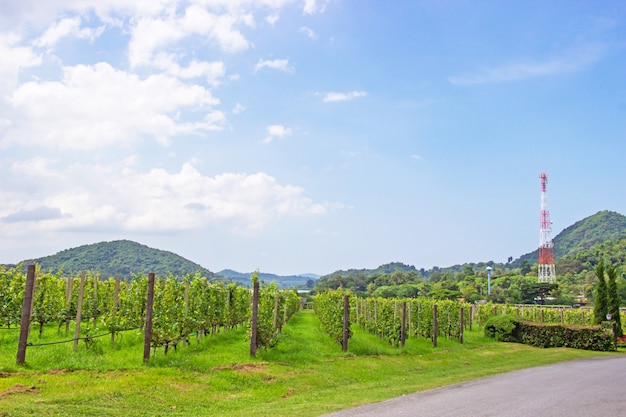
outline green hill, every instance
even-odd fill
[[[268,273],[260,272],[259,275],[260,280],[270,283],[275,281],[278,284],[279,288],[292,288],[296,287],[303,288],[312,288],[316,280],[319,276],[312,274],[294,275],[284,276]],[[230,269],[226,269],[218,272],[217,274],[235,281],[244,286],[250,286],[251,273],[241,273]]]
[[[579,252],[590,249],[596,245],[602,243],[609,241],[615,241],[626,236],[626,216],[612,211],[601,211],[595,214],[577,222],[563,230],[553,239],[555,252],[555,259],[575,256]],[[522,256],[511,264],[512,267],[519,267],[524,260],[531,264],[536,263],[538,258],[538,249]]]
[[[127,279],[133,274],[153,272],[161,277],[170,273],[177,277],[181,277],[187,274],[194,274],[198,272],[211,280],[221,279],[217,275],[199,265],[171,252],[151,248],[141,244],[127,240],[95,243],[65,250],[53,255],[40,258],[23,261],[24,265],[36,262],[42,270],[55,272],[62,271],[67,274],[75,274],[81,271],[98,271],[104,278],[119,275]]]

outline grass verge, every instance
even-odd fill
[[[348,352],[344,353],[321,329],[317,317],[309,310],[295,315],[279,337],[276,347],[259,351],[254,359],[249,358],[249,346],[243,329],[207,337],[164,355],[162,350],[156,352],[149,365],[142,365],[142,336],[136,332],[125,333],[113,347],[108,340],[101,340],[88,351],[83,345],[74,353],[70,344],[28,348],[26,367],[15,367],[16,339],[5,331],[0,335],[0,416],[213,416],[317,416],[328,412],[503,372],[578,358],[616,354],[564,349],[539,349],[517,344],[495,342],[484,338],[481,331],[466,332],[464,344],[443,339],[435,349],[428,339],[409,339],[404,349],[392,347],[386,342],[355,327]],[[44,340],[61,339],[54,329],[46,329]]]

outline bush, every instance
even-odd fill
[[[612,351],[616,350],[616,341],[610,328],[598,326],[581,326],[550,324],[544,324],[529,322],[520,322],[520,342],[538,347],[566,347],[580,349],[599,351]]]
[[[520,322],[516,317],[509,315],[492,316],[485,324],[484,333],[486,337],[494,338],[498,341],[509,342],[519,342],[519,326]]]
[[[485,336],[494,338],[498,341],[511,342],[518,342],[538,347],[548,348],[553,347],[563,347],[599,351],[615,351],[617,347],[611,326],[582,326],[538,323],[520,320],[513,316],[508,315],[492,316],[485,325],[484,332]]]

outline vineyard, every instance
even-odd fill
[[[211,283],[199,275],[178,279],[172,276],[155,279],[151,309],[148,305],[149,276],[137,275],[128,281],[122,281],[119,277],[102,280],[95,274],[83,273],[81,277],[68,277],[37,271],[30,307],[30,324],[34,326],[40,337],[49,324],[57,324],[57,333],[67,339],[47,343],[73,342],[75,350],[79,340],[84,340],[87,345],[96,338],[109,335],[113,344],[117,333],[129,330],[143,330],[150,309],[151,336],[148,344],[153,349],[163,348],[166,355],[170,348],[176,349],[180,343],[188,344],[191,337],[201,340],[204,336],[248,326],[250,335],[254,330],[250,328],[252,296],[250,289],[231,284]],[[300,308],[300,299],[295,291],[279,290],[275,283],[260,285],[257,281],[258,293],[254,347],[269,347],[287,321]],[[23,312],[27,277],[20,269],[0,270],[0,328],[10,330],[19,327]],[[71,323],[75,326],[74,338],[68,340]],[[42,344],[28,343],[29,347]]]
[[[351,293],[342,289],[327,291],[316,296],[314,306],[316,313],[325,329],[337,343],[345,344],[344,334],[349,338],[351,331],[349,326],[347,331],[343,330],[346,301],[348,306],[349,324],[356,324],[365,330],[386,340],[393,346],[402,346],[407,337],[430,338],[436,347],[438,336],[449,339],[458,339],[461,344],[464,330],[471,330],[473,325],[484,326],[489,318],[498,315],[512,315],[525,320],[542,323],[589,326],[594,324],[594,315],[592,309],[564,307],[550,307],[534,305],[509,305],[488,303],[482,304],[473,304],[457,301],[407,298],[403,299],[371,298],[358,298]],[[620,310],[621,322],[626,318],[626,311]]]
[[[93,415],[130,416],[161,415],[236,416],[289,415],[312,416],[366,402],[378,401],[402,394],[540,364],[546,364],[574,358],[598,356],[606,353],[567,349],[542,350],[519,344],[503,344],[484,337],[482,326],[491,315],[507,313],[552,322],[581,320],[587,323],[594,317],[591,310],[551,309],[530,306],[480,305],[419,299],[358,298],[346,291],[328,291],[313,298],[315,313],[309,309],[296,312],[303,304],[295,291],[283,291],[252,276],[252,289],[208,281],[200,276],[173,277],[135,276],[126,281],[113,278],[103,279],[90,272],[73,277],[36,271],[31,299],[25,298],[30,275],[14,269],[0,271],[0,415]],[[30,312],[25,367],[15,362],[25,305]],[[145,353],[148,323],[152,323],[148,349],[152,353],[147,364],[141,362],[141,346]],[[350,339],[349,351],[342,353],[336,342],[343,342]],[[252,346],[262,348],[252,356]]]
[[[97,274],[84,273],[79,277],[66,277],[36,270],[31,302],[24,301],[27,276],[20,269],[0,270],[0,329],[18,329],[25,307],[29,303],[30,311],[28,322],[40,339],[46,327],[55,324],[59,340],[43,343],[24,341],[24,347],[73,342],[75,351],[80,339],[88,346],[96,338],[109,336],[113,345],[118,333],[130,330],[144,331],[146,335],[144,361],[150,356],[150,350],[163,349],[164,354],[182,344],[189,345],[191,337],[199,341],[206,336],[246,327],[253,357],[257,347],[272,347],[286,322],[300,308],[301,300],[295,291],[279,290],[275,283],[259,285],[257,273],[252,276],[253,290],[233,284],[212,283],[200,275],[178,278],[171,276],[154,278],[150,295],[150,276],[136,275],[126,282],[118,278],[101,279]],[[346,350],[354,325],[387,341],[393,346],[403,346],[408,338],[428,338],[436,346],[438,337],[463,342],[463,333],[475,326],[483,326],[493,315],[510,314],[530,321],[582,325],[592,325],[594,319],[592,310],[582,309],[486,304],[475,305],[457,301],[407,298],[403,299],[359,298],[339,288],[316,295],[314,301],[315,311],[325,331]],[[74,328],[74,338],[70,337],[70,328]]]

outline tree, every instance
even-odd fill
[[[607,289],[606,282],[604,276],[604,265],[601,260],[595,267],[595,274],[598,279],[594,303],[594,323],[599,324],[606,320],[606,314],[608,313],[607,296]]]
[[[623,333],[619,309],[620,303],[620,298],[618,293],[616,280],[617,276],[617,269],[614,265],[606,266],[606,272],[608,279],[607,297],[608,311],[611,314],[614,326],[615,336],[618,337],[622,337]]]
[[[521,261],[520,272],[521,275],[525,275],[529,273],[531,270],[531,268],[530,263],[526,260]]]

